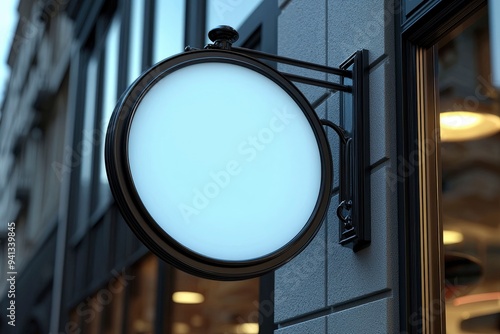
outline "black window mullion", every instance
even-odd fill
[[[77,85],[76,89],[79,93],[75,95],[77,100],[75,104],[76,109],[73,139],[73,151],[80,153],[80,160],[84,158],[83,148],[85,139],[83,135],[85,105],[86,91],[87,69],[90,58],[90,52],[83,48],[80,50],[77,80],[71,84]],[[70,190],[69,215],[71,217],[78,217],[82,212],[80,208],[81,195],[80,186],[81,168],[73,168],[71,172]],[[80,219],[71,219],[69,223],[69,231],[68,236],[71,237],[79,230],[78,225],[82,220]]]
[[[105,134],[100,132],[103,113],[102,109],[103,99],[104,77],[104,72],[105,52],[103,47],[99,51],[99,56],[98,71],[96,89],[95,109],[94,128],[99,135],[99,142],[105,139],[104,138]],[[99,199],[100,171],[100,156],[99,143],[95,143],[92,153],[92,174],[91,199],[90,204],[91,206],[89,219],[94,213],[98,206]],[[101,47],[104,43],[100,43]]]
[[[186,0],[185,7],[185,45],[200,48],[204,47],[206,34],[206,19],[207,5],[206,0]]]
[[[144,21],[143,34],[143,52],[141,62],[141,68],[143,71],[151,66],[153,62],[153,48],[154,34],[155,12],[155,0],[146,0],[144,6]]]
[[[119,57],[117,85],[117,94],[116,99],[118,100],[122,93],[127,87],[129,63],[130,29],[131,31],[131,0],[121,1],[118,6],[118,10],[117,11],[121,18],[120,30],[119,45]]]

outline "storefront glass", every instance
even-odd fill
[[[172,296],[172,334],[214,334],[223,333],[246,334],[259,334],[259,279],[226,282],[204,279],[187,274],[179,270],[174,271],[174,288]]]
[[[468,333],[500,333],[500,91],[493,86],[491,48],[493,43],[500,43],[491,39],[488,12],[484,9],[444,37],[437,45],[437,104],[440,126],[440,139],[439,152],[441,171],[441,216],[443,227],[443,235],[445,290],[446,332],[455,334]]]

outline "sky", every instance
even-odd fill
[[[13,39],[18,18],[17,7],[19,0],[2,0],[2,11],[0,14],[0,81],[0,106],[1,106],[6,88],[7,79],[10,71],[7,62],[8,56],[11,44]]]

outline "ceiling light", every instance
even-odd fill
[[[176,303],[183,304],[199,304],[204,302],[204,297],[202,294],[194,292],[184,291],[177,291],[179,292],[174,292],[172,296],[172,300]]]
[[[457,298],[453,302],[455,306],[459,306],[472,303],[492,302],[496,302],[500,303],[500,292],[486,292],[488,293],[483,293],[470,295]]]
[[[444,230],[443,233],[443,243],[446,245],[454,244],[459,243],[463,241],[463,234],[459,232],[455,231],[448,230]]]
[[[483,138],[494,134],[500,130],[500,117],[492,114],[462,111],[441,112],[440,117],[441,139],[443,141],[463,141]]]
[[[259,324],[257,323],[244,323],[236,326],[236,333],[241,334],[258,334],[259,332]]]

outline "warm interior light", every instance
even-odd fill
[[[454,300],[454,305],[457,306],[473,303],[479,303],[483,302],[496,301],[500,303],[500,292],[487,292],[489,293],[484,293],[471,295],[460,297]]]
[[[459,243],[463,241],[463,234],[459,232],[455,231],[448,230],[444,230],[443,233],[443,243],[446,245],[454,244]]]
[[[500,117],[492,114],[461,111],[442,112],[440,115],[441,141],[460,141],[478,139],[486,137],[494,134],[500,130]]]
[[[173,325],[173,332],[177,334],[186,334],[190,333],[190,327],[188,324],[180,322],[174,322]]]
[[[202,316],[198,314],[196,314],[192,316],[190,320],[190,324],[195,327],[202,327],[204,323],[204,320]]]
[[[236,326],[236,333],[241,334],[258,334],[259,332],[259,324],[257,323],[244,323]]]
[[[172,300],[176,303],[183,304],[199,304],[204,302],[204,297],[202,294],[194,292],[184,291],[177,291],[179,292],[174,292],[172,296]]]

